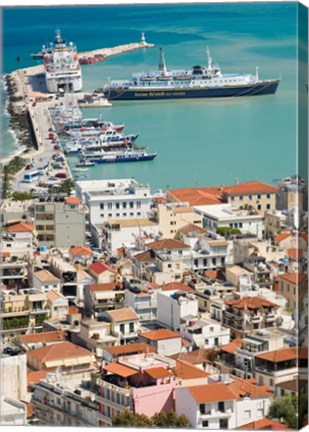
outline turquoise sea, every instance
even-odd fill
[[[79,51],[112,46],[138,41],[143,30],[147,41],[155,44],[157,48],[140,50],[112,57],[103,63],[83,66],[84,91],[90,91],[102,86],[110,78],[129,78],[132,72],[145,71],[157,68],[159,46],[163,46],[167,65],[171,68],[187,68],[193,65],[206,63],[206,49],[208,45],[214,60],[220,65],[223,73],[254,73],[258,65],[260,78],[283,78],[276,95],[235,99],[132,102],[113,102],[112,108],[84,109],[86,117],[99,116],[117,122],[125,122],[127,133],[141,133],[137,143],[159,153],[153,162],[99,165],[89,171],[91,178],[111,178],[134,177],[140,181],[150,183],[153,189],[225,184],[256,179],[268,182],[296,172],[297,64],[297,3],[268,3],[137,5],[78,7],[63,7],[3,8],[3,72],[7,73],[17,68],[33,65],[30,53],[39,51],[42,44],[46,44],[54,38],[55,29],[60,28],[64,37],[75,42]],[[12,151],[13,140],[5,123],[2,132],[0,155],[4,156]],[[21,57],[20,63],[16,59],[17,55]]]

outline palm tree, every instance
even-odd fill
[[[72,191],[75,189],[76,185],[75,181],[73,179],[69,178],[66,178],[61,184],[59,190],[60,193],[67,193],[67,195],[71,195]]]
[[[11,181],[13,180],[14,176],[12,173],[9,165],[6,165],[2,167],[2,199],[4,199],[8,198],[11,188]]]

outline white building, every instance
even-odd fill
[[[162,292],[158,292],[157,297],[157,320],[164,325],[174,330],[180,330],[181,320],[186,317],[192,317],[192,319],[196,318],[198,314],[198,301],[193,294],[182,291],[176,291],[172,291]]]
[[[60,30],[56,30],[56,37],[54,43],[48,50],[44,52],[44,56],[45,76],[47,91],[52,93],[56,93],[62,90],[68,92],[72,91],[76,92],[82,90],[82,76],[78,58],[76,48],[72,42],[67,45],[65,40],[61,37]]]
[[[230,339],[230,329],[222,327],[221,324],[216,321],[211,320],[199,319],[194,319],[188,320],[185,324],[181,325],[180,331],[183,337],[191,342],[198,348],[211,348],[220,346],[229,343]]]
[[[217,205],[195,206],[194,209],[204,217],[204,227],[209,231],[217,232],[215,231],[221,227],[228,227],[238,229],[244,234],[252,234],[259,238],[262,238],[264,229],[263,216],[254,210],[245,210],[230,204],[215,204]]]
[[[21,352],[17,347],[6,342],[2,342],[1,350],[0,363],[1,371],[0,375],[1,387],[1,394],[14,399],[22,400],[26,400],[27,394],[27,359],[26,354]],[[19,353],[16,355],[13,353],[15,352]]]
[[[138,316],[140,321],[147,321],[156,319],[157,315],[157,290],[150,288],[146,288],[140,289],[138,288],[140,292],[134,292],[130,289],[125,290],[124,307],[130,307],[135,310]]]
[[[43,269],[37,271],[33,273],[33,287],[38,290],[38,291],[47,293],[48,292],[52,290],[55,291],[60,292],[60,279],[59,279],[50,272],[47,270]]]
[[[88,206],[90,215],[90,223],[93,225],[98,225],[110,220],[119,219],[147,218],[150,208],[152,197],[149,185],[144,185],[138,182],[134,179],[115,179],[113,180],[103,180],[81,181],[77,182],[76,186],[77,194],[84,202]]]
[[[182,341],[181,334],[167,329],[159,329],[157,330],[149,331],[141,333],[139,335],[140,340],[145,343],[155,348],[157,353],[164,356],[169,356],[180,353],[182,350]]]
[[[10,426],[26,426],[26,404],[19,401],[10,397],[1,395],[0,421],[1,427]]]

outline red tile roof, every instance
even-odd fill
[[[82,202],[81,201],[79,198],[71,196],[70,196],[66,198],[66,202],[67,204],[78,205]]]
[[[285,274],[279,275],[278,278],[279,280],[283,280],[290,283],[295,284],[293,285],[300,284],[306,280],[307,276],[306,274],[296,273],[287,273]]]
[[[248,423],[236,429],[241,430],[279,430],[292,431],[292,429],[290,429],[286,426],[278,422],[271,419],[270,419],[262,418],[264,419],[257,420],[253,422]]]
[[[155,368],[146,369],[145,372],[147,375],[154,379],[158,379],[166,377],[173,376],[173,374],[165,368],[163,367],[153,367]]]
[[[93,292],[108,291],[114,291],[117,285],[122,286],[122,283],[118,283],[114,282],[116,283],[102,283],[86,285],[85,287],[89,289],[89,290]]]
[[[132,343],[132,344],[116,346],[112,347],[104,347],[104,350],[108,352],[113,356],[118,356],[132,354],[139,353],[156,352],[155,348],[145,343]]]
[[[229,400],[233,400],[237,399],[233,392],[223,383],[216,383],[214,384],[209,384],[189,387],[187,388],[191,395],[197,403],[204,403],[224,401]]]
[[[37,384],[40,380],[45,378],[47,374],[47,371],[45,370],[38,370],[40,371],[28,372],[27,375],[27,386],[29,386],[31,384]]]
[[[180,360],[184,360],[191,364],[201,364],[207,361],[208,356],[212,349],[198,349],[191,352],[185,353],[180,353],[172,357]]]
[[[190,246],[181,241],[173,239],[167,238],[168,239],[163,239],[155,242],[149,243],[145,246],[149,249],[153,249],[158,251],[167,250],[187,249],[191,247]]]
[[[22,223],[19,223],[12,225],[6,228],[6,231],[9,232],[13,233],[14,232],[33,232],[34,228],[34,225],[30,224]]]
[[[302,249],[296,248],[289,248],[287,251],[289,258],[296,260],[300,260],[303,256],[304,254]]]
[[[196,233],[203,234],[207,233],[207,230],[197,225],[193,224],[189,223],[191,224],[188,224],[179,229],[178,232],[179,232],[185,235],[185,234],[194,233],[192,232]]]
[[[237,309],[257,309],[265,307],[273,307],[278,308],[279,306],[261,297],[243,297],[245,298],[226,301],[224,303]]]
[[[66,341],[66,342],[59,343],[32,350],[26,353],[28,358],[33,358],[42,363],[57,360],[69,358],[73,358],[87,356],[91,355],[90,351],[74,344]]]
[[[129,308],[125,308],[107,311],[106,313],[111,316],[111,318],[116,322],[129,321],[135,321],[139,320],[139,318],[135,311],[130,307]]]
[[[118,363],[113,363],[103,367],[103,369],[107,371],[120,376],[124,378],[135,375],[139,373],[139,371],[123,365]]]
[[[65,332],[58,330],[60,331],[51,331],[38,333],[22,335],[18,336],[18,341],[19,339],[20,343],[24,344],[49,343],[54,342],[65,341],[66,337]]]
[[[99,275],[105,272],[105,271],[109,271],[115,273],[116,273],[116,271],[106,264],[102,262],[98,261],[89,266],[89,270],[93,271],[95,274]]]
[[[169,291],[173,290],[189,292],[194,292],[195,290],[186,284],[182,282],[169,282],[171,283],[164,284],[162,287],[162,291]]]
[[[281,233],[274,238],[275,243],[279,243],[284,240],[288,238],[291,234],[291,232],[284,232],[282,233]]]
[[[183,202],[189,202],[190,206],[205,205],[218,204],[222,204],[222,195],[223,187],[203,187],[201,188],[186,188],[173,190],[169,190],[168,194],[173,200]]]
[[[93,251],[90,248],[82,246],[78,246],[80,247],[71,247],[69,251],[70,251],[71,255],[76,256],[84,256],[93,255]]]
[[[302,359],[307,359],[308,355],[307,348],[302,348],[290,347],[288,348],[282,348],[277,350],[264,353],[256,355],[256,359],[257,358],[275,363],[278,363],[291,360],[296,360],[297,358]]]
[[[278,188],[258,181],[251,181],[247,182],[241,183],[240,184],[232,186],[224,187],[224,194],[229,195],[240,195],[255,194],[262,193],[260,194],[270,193],[274,193],[278,192]]]
[[[152,341],[156,341],[169,339],[176,338],[181,338],[181,334],[167,329],[157,329],[159,330],[147,331],[149,332],[140,333],[140,336],[144,338]]]
[[[241,339],[235,339],[235,340],[227,344],[220,347],[220,350],[226,352],[231,353],[229,354],[233,354],[236,352],[237,348],[241,347],[242,343]]]
[[[1,257],[6,258],[10,257],[11,255],[11,253],[6,251],[2,252],[0,254]]]
[[[206,270],[204,273],[205,276],[211,279],[216,280],[224,280],[224,277],[221,270]]]
[[[207,378],[210,374],[204,371],[184,360],[176,359],[176,365],[172,370],[175,376],[181,379],[196,379]]]
[[[244,397],[248,396],[252,399],[257,398],[268,398],[273,397],[273,393],[268,386],[258,386],[254,384],[249,380],[245,380],[243,379],[237,378],[234,382],[228,385],[229,390],[235,395],[237,399],[241,399]]]
[[[134,259],[138,260],[140,262],[150,262],[155,261],[156,256],[153,250],[150,249],[143,252],[139,253],[134,256]]]

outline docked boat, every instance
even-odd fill
[[[83,159],[97,164],[106,163],[134,162],[141,161],[149,161],[154,159],[157,155],[157,153],[149,153],[145,150],[134,149],[136,150],[129,150],[114,152],[101,152],[90,154],[92,153],[83,153]]]
[[[96,165],[94,164],[96,163],[85,160],[81,159],[79,163],[76,164],[76,168],[84,168],[84,167],[86,168],[91,167]]]
[[[222,74],[219,66],[214,64],[207,48],[208,66],[195,65],[189,70],[168,70],[166,66],[165,60],[162,48],[160,48],[159,69],[155,72],[143,73],[143,72],[133,74],[131,80],[126,81],[122,80],[111,80],[102,90],[106,97],[110,100],[138,100],[190,98],[206,98],[237,97],[275,94],[281,79],[260,80],[257,67],[255,75],[247,74]]]

